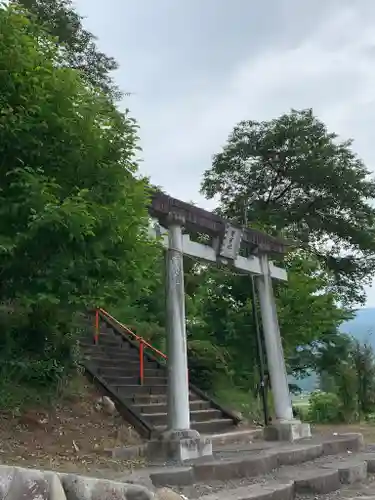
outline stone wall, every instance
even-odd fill
[[[145,487],[140,485],[80,476],[73,474],[67,474],[0,465],[0,500],[115,500],[172,500],[182,498],[178,495],[165,489],[154,492]]]

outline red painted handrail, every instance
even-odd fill
[[[94,343],[96,344],[98,343],[99,333],[99,311],[100,310],[96,309],[95,314],[95,328],[94,339]]]
[[[140,385],[143,385],[144,381],[144,343],[142,342],[140,342],[139,354],[140,358]]]
[[[101,308],[99,308],[99,311],[113,321],[119,325],[129,334],[136,340],[143,343],[145,347],[149,348],[157,354],[161,356],[162,358],[167,359],[167,356],[162,352],[157,349],[150,344],[142,337],[137,335],[131,330],[113,317],[108,312]]]
[[[134,339],[140,343],[139,350],[139,358],[140,364],[139,381],[142,386],[144,382],[144,349],[145,347],[150,349],[156,354],[160,356],[165,360],[168,358],[165,354],[154,347],[146,341],[140,336],[136,335],[134,332],[117,320],[106,311],[102,308],[97,308],[95,314],[95,343],[98,343],[99,327],[99,312],[117,324],[124,329],[127,334],[131,335]]]
[[[99,311],[101,313],[112,321],[116,323],[125,330],[127,334],[131,335],[134,339],[140,343],[139,353],[140,357],[140,374],[139,378],[140,380],[140,384],[143,385],[144,381],[144,349],[145,347],[150,349],[156,354],[167,360],[167,356],[162,352],[150,344],[142,337],[137,335],[131,330],[123,324],[116,319],[106,311],[102,308],[97,308],[95,312],[95,330],[94,339],[96,344],[98,343],[99,333]],[[189,369],[188,371],[188,380],[189,378]]]

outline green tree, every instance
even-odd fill
[[[191,338],[208,341],[219,350],[222,368],[231,374],[234,383],[248,390],[254,388],[258,378],[256,334],[252,309],[250,276],[233,273],[229,268],[201,267],[189,270],[194,276],[195,286],[193,294],[188,298],[188,328]],[[325,273],[321,272],[318,261],[301,252],[288,257],[285,262],[289,278],[288,282],[275,284],[275,293],[282,340],[287,363],[288,372],[298,377],[303,377],[315,370],[319,371],[329,359],[323,355],[328,348],[332,357],[338,351],[340,336],[338,332],[339,325],[350,316],[345,309],[338,308],[333,293],[319,293],[327,279]]]
[[[374,411],[375,403],[375,355],[371,344],[367,342],[361,343],[357,340],[353,340],[351,356],[353,367],[357,380],[357,386],[356,391],[358,403],[358,410],[360,415],[367,415]]]
[[[148,293],[153,277],[154,246],[147,238],[147,183],[138,176],[135,158],[137,138],[134,119],[117,111],[109,98],[86,84],[78,72],[60,65],[61,54],[55,43],[43,30],[12,7],[3,6],[0,12],[0,301],[7,304],[12,318],[11,334],[2,327],[3,343],[21,360],[23,352],[59,365],[62,356],[55,346],[62,345],[69,332],[73,312],[97,304],[114,303],[119,297],[136,299]],[[1,351],[4,359],[12,359],[5,348]],[[21,321],[13,325],[15,316]]]
[[[361,343],[356,339],[349,336],[343,336],[346,341],[345,352],[331,365],[326,364],[324,373],[325,383],[329,382],[331,387],[331,392],[335,392],[339,397],[342,405],[342,413],[347,421],[370,415],[374,411],[375,403],[375,361],[374,352],[372,346],[368,342]]]
[[[351,149],[352,141],[340,141],[337,135],[328,131],[325,125],[313,115],[312,110],[292,111],[276,119],[262,122],[243,121],[235,127],[222,151],[214,157],[212,168],[205,172],[202,191],[209,198],[219,195],[221,212],[229,217],[289,238],[312,252],[331,273],[331,286],[340,296],[342,303],[351,304],[365,301],[364,286],[371,278],[374,268],[375,242],[375,209],[372,202],[375,196],[375,183],[362,161]]]
[[[16,0],[15,3],[25,8],[30,13],[33,20],[39,22],[52,36],[57,38],[64,64],[79,71],[87,83],[99,88],[107,94],[117,98],[121,96],[111,76],[111,72],[117,69],[118,65],[114,58],[108,56],[99,50],[96,45],[96,37],[82,26],[83,19],[74,8],[72,0]]]
[[[318,260],[304,251],[299,251],[286,256],[285,264],[288,274],[288,280],[285,284],[280,282],[275,284],[275,291],[279,322],[286,359],[289,371],[300,378],[314,371],[321,372],[327,365],[331,365],[342,352],[343,339],[338,327],[345,321],[352,318],[352,313],[338,305],[336,295],[328,289],[329,276],[322,268]]]

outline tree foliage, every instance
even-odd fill
[[[18,358],[22,350],[46,358],[70,330],[72,313],[87,307],[116,301],[119,296],[136,298],[148,294],[148,286],[153,277],[154,249],[147,236],[147,183],[137,176],[136,152],[137,128],[134,119],[117,111],[109,98],[86,84],[78,72],[61,64],[61,54],[55,42],[44,30],[21,14],[12,5],[0,9],[0,283],[0,301],[9,305],[6,312],[12,311],[12,338]],[[52,359],[61,360],[61,352]],[[21,321],[13,325],[15,316]]]
[[[332,363],[334,357],[341,353],[342,338],[338,328],[345,321],[352,318],[352,313],[345,308],[338,306],[336,294],[326,289],[329,278],[322,268],[318,260],[305,252],[301,251],[290,254],[286,258],[285,265],[288,272],[288,283],[276,283],[275,291],[280,329],[283,341],[284,351],[289,371],[299,378],[305,376],[312,371],[321,371],[327,363]]]
[[[99,50],[96,45],[96,37],[82,26],[83,19],[74,8],[71,0],[16,0],[15,3],[27,9],[32,20],[42,25],[57,41],[64,64],[79,71],[86,82],[91,85],[99,88],[105,93],[114,97],[119,97],[120,93],[111,76],[111,72],[117,69],[118,65],[114,58],[108,56]]]
[[[333,364],[325,364],[324,369],[321,374],[320,384],[323,390],[329,388],[330,392],[337,394],[340,400],[341,406],[341,413],[344,420],[349,421],[355,420],[362,417],[366,417],[373,413],[375,408],[375,356],[374,351],[370,343],[366,342],[361,343],[349,335],[343,335],[343,340],[341,356],[335,360]]]
[[[248,389],[254,389],[258,376],[256,336],[251,297],[251,283],[249,275],[241,275],[226,268],[218,268],[197,266],[189,271],[195,276],[195,288],[188,300],[189,330],[192,338],[209,341],[221,351],[221,362],[225,364],[235,383]],[[300,254],[289,257],[285,263],[288,271],[288,283],[278,283],[275,290],[280,329],[289,373],[301,377],[313,370],[319,370],[323,354],[329,345],[330,353],[335,350],[335,342],[338,342],[338,326],[350,316],[347,311],[337,306],[333,293],[322,294],[320,291],[326,280],[324,273],[319,273],[319,264],[308,256]]]
[[[212,168],[205,172],[202,190],[207,197],[219,196],[221,212],[231,218],[289,238],[313,253],[331,273],[331,286],[340,296],[341,302],[349,304],[365,301],[363,286],[370,280],[374,267],[375,237],[375,209],[371,202],[375,196],[375,183],[362,161],[351,149],[351,141],[340,141],[337,135],[328,131],[325,125],[313,115],[312,110],[292,111],[276,119],[262,122],[243,121],[235,127],[222,151],[215,155]]]

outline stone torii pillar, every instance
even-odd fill
[[[275,301],[270,270],[270,265],[267,254],[259,254],[261,270],[261,275],[256,278],[261,314],[264,338],[267,356],[267,363],[271,381],[272,390],[276,420],[273,424],[265,429],[265,437],[272,440],[283,440],[292,441],[311,435],[309,424],[303,424],[298,420],[293,417],[292,405],[287,378],[287,374],[283,351]]]
[[[288,421],[293,419],[292,405],[288,387],[287,376],[279,327],[277,317],[271,277],[270,276],[268,259],[266,255],[261,255],[260,259],[262,271],[262,275],[256,278],[262,321],[269,371],[271,381],[276,417],[279,420],[284,420]]]
[[[170,214],[167,219],[168,231],[168,244],[166,254],[166,296],[167,330],[168,408],[168,429],[163,438],[166,454],[171,458],[176,459],[181,462],[203,456],[212,455],[212,443],[210,439],[201,437],[197,431],[190,428],[190,411],[186,327],[183,258],[183,231],[184,217],[177,214]]]
[[[183,241],[182,226],[184,219],[170,216],[168,223],[168,248],[166,252],[166,301],[167,323],[168,389],[168,428],[173,431],[190,430],[189,388],[187,358],[187,348],[185,314],[185,302],[183,256]]]

